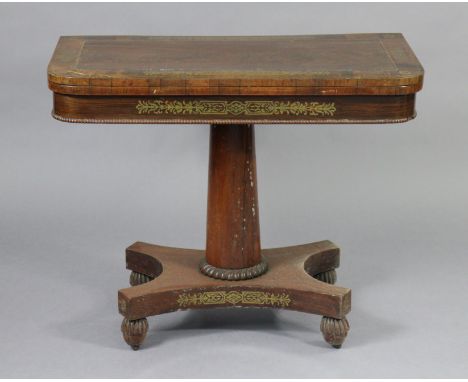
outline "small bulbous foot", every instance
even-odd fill
[[[326,342],[335,348],[340,349],[348,333],[350,328],[348,320],[345,318],[341,319],[337,319],[329,317],[324,316],[321,321],[320,329]]]
[[[129,320],[124,317],[121,327],[122,334],[124,339],[128,345],[132,347],[133,350],[138,350],[140,346],[143,342],[146,336],[148,329],[148,323],[146,318],[139,319],[135,320]]]
[[[153,280],[154,278],[150,276],[148,276],[144,274],[133,271],[132,271],[130,275],[130,277],[129,281],[131,286],[135,286],[146,283]]]
[[[332,270],[331,270],[319,273],[315,275],[313,275],[314,278],[320,281],[330,284],[335,284],[335,283],[337,279],[337,274],[335,269],[334,269]]]

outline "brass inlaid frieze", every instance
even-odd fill
[[[262,305],[276,307],[287,307],[291,301],[289,295],[285,293],[278,294],[260,291],[209,291],[211,292],[187,293],[183,293],[178,296],[177,302],[181,308],[185,307],[205,305],[234,305],[241,304],[246,305],[250,304],[255,305]]]
[[[333,116],[336,111],[335,103],[288,101],[265,101],[257,100],[247,101],[199,100],[191,101],[169,100],[150,100],[146,101],[139,100],[136,106],[137,114],[190,115],[234,115],[259,116],[280,115]]]

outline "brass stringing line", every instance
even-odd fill
[[[196,101],[163,100],[145,101],[139,100],[136,106],[137,114],[165,114],[182,115],[186,114],[199,115],[257,115],[261,116],[272,115],[298,115],[321,116],[333,116],[336,111],[335,103],[306,102],[292,101],[249,101],[195,100]]]
[[[187,293],[183,293],[178,296],[177,302],[180,307],[187,307],[191,305],[202,305],[225,304],[230,304],[234,305],[240,303],[245,304],[266,305],[282,307],[287,307],[291,301],[289,295],[285,293],[280,294],[258,291],[214,291],[210,292],[203,292],[191,294]]]

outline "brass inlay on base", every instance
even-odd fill
[[[137,114],[156,114],[189,115],[235,115],[258,116],[281,115],[286,115],[329,116],[333,116],[336,110],[335,103],[287,101],[264,101],[258,100],[246,101],[202,100],[188,101],[172,100],[139,100],[136,106]]]
[[[185,307],[205,305],[229,305],[246,304],[259,305],[263,305],[275,307],[287,307],[291,301],[289,295],[285,293],[277,294],[260,291],[252,291],[248,290],[244,291],[219,291],[203,292],[191,294],[187,293],[183,293],[179,295],[177,301],[180,307]]]

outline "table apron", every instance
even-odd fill
[[[173,123],[177,124],[236,123],[277,124],[370,123],[394,123],[407,121],[415,117],[415,94],[388,96],[299,96],[290,97],[284,96],[245,96],[241,97],[231,96],[121,96],[93,96],[69,95],[54,93],[54,105],[53,116],[61,121],[83,123],[130,123],[143,124],[147,123],[162,124]]]

